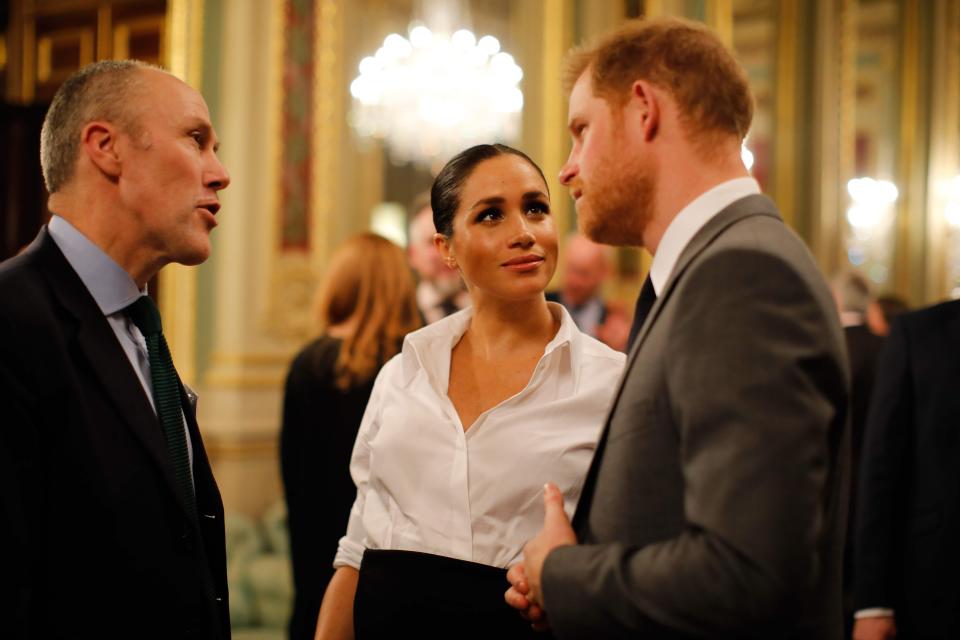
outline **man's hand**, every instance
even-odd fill
[[[890,616],[882,616],[880,617],[869,617],[856,619],[854,624],[853,635],[853,640],[891,640],[896,637],[897,631],[894,618]]]
[[[547,630],[549,626],[545,614],[540,606],[528,599],[529,591],[523,561],[510,568],[507,575],[508,580],[512,586],[505,592],[505,599],[508,604],[516,609],[524,619],[528,620],[536,630]]]
[[[535,628],[546,628],[545,616],[541,586],[541,575],[543,564],[548,554],[558,546],[577,544],[576,536],[564,511],[562,495],[556,485],[549,483],[544,487],[544,503],[545,509],[544,526],[540,533],[525,545],[523,561],[512,567],[508,572],[507,577],[512,586],[505,592],[505,600],[511,606],[519,610],[522,615],[533,623]]]

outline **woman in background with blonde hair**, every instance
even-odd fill
[[[421,326],[415,298],[415,284],[402,249],[387,240],[369,232],[351,238],[334,253],[320,288],[314,314],[323,332],[295,357],[286,381],[281,440],[281,466],[287,505],[296,603],[290,621],[290,639],[312,638],[324,590],[333,573],[332,562],[357,491],[348,472],[353,444],[376,376],[382,365],[400,350],[405,335]]]

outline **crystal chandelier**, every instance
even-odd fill
[[[441,2],[424,5],[432,11],[430,25],[417,22],[410,24],[409,39],[391,32],[374,55],[363,58],[359,66],[360,73],[349,86],[354,101],[349,120],[358,134],[383,139],[393,159],[397,163],[411,162],[428,167],[441,163],[465,148],[478,143],[515,141],[519,132],[523,95],[518,85],[524,74],[511,55],[500,50],[500,43],[494,36],[486,35],[478,39],[468,28],[452,29],[455,18],[448,9],[453,5]]]

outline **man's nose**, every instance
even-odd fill
[[[577,174],[577,168],[575,163],[572,158],[572,153],[561,169],[559,175],[559,180],[561,184],[568,187],[570,186],[570,182]]]
[[[216,155],[213,155],[211,164],[206,177],[205,185],[217,191],[224,189],[230,184],[230,177],[228,172]]]

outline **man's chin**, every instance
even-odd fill
[[[623,230],[611,225],[601,223],[595,220],[586,220],[580,217],[580,230],[587,238],[596,243],[617,246],[629,246],[633,244],[629,240],[623,232]]]
[[[183,250],[170,261],[186,266],[195,266],[203,263],[210,257],[211,251],[211,247],[209,242]]]

